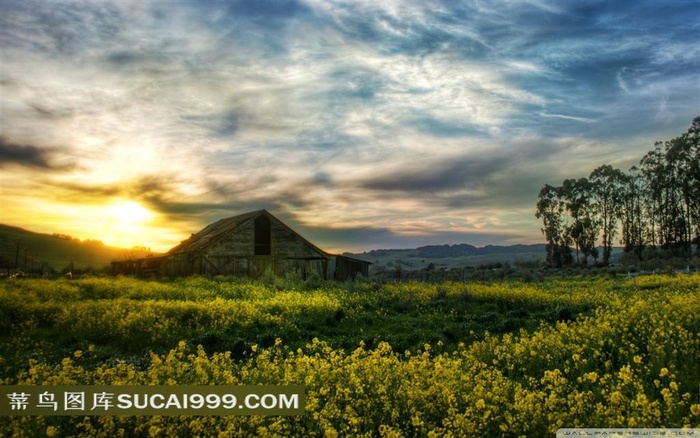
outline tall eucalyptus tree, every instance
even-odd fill
[[[571,264],[572,259],[570,245],[571,241],[566,232],[564,212],[565,210],[565,203],[561,195],[562,191],[560,187],[556,187],[546,184],[541,190],[538,196],[539,199],[537,205],[536,217],[543,219],[543,227],[540,229],[545,236],[546,241],[547,263],[552,266],[561,267],[565,265]]]
[[[568,179],[563,182],[560,192],[565,204],[566,209],[571,217],[571,223],[567,226],[566,230],[576,247],[576,252],[577,264],[579,261],[579,251],[583,254],[582,263],[587,266],[588,258],[592,256],[596,261],[598,256],[598,252],[596,244],[600,230],[600,222],[596,216],[595,211],[591,202],[592,194],[592,185],[588,179],[584,178],[577,179]]]
[[[600,221],[602,229],[603,257],[602,263],[606,265],[609,264],[613,245],[614,238],[617,233],[617,225],[621,214],[622,200],[622,189],[625,183],[625,176],[620,170],[608,165],[603,165],[592,171],[589,180],[592,186],[592,200]]]

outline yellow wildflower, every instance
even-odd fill
[[[619,391],[615,391],[611,394],[610,399],[612,403],[617,405],[618,404],[622,401],[622,395]]]
[[[594,383],[597,381],[598,377],[598,376],[597,372],[593,371],[594,372],[591,372],[584,374],[584,379]]]

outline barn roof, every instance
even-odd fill
[[[249,220],[256,218],[261,215],[267,216],[270,220],[274,221],[286,229],[306,244],[316,250],[322,255],[326,257],[330,255],[307,240],[297,233],[266,210],[263,209],[227,218],[221,219],[209,225],[197,233],[193,234],[190,238],[182,242],[167,252],[168,255],[180,253],[200,251],[217,241],[225,235],[234,230]]]

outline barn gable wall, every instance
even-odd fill
[[[233,256],[242,257],[254,255],[255,227],[253,219],[242,224],[234,230],[210,245],[204,252],[210,256]],[[277,258],[326,258],[326,255],[320,253],[286,228],[280,225],[275,221],[271,221],[271,229],[272,251],[271,256]]]
[[[205,253],[210,256],[231,256],[244,257],[253,255],[254,251],[254,221],[248,221],[241,225],[218,240],[205,249]]]
[[[222,275],[240,275],[258,277],[267,273],[278,275],[283,275],[288,272],[298,271],[304,274],[315,274],[327,278],[326,255],[320,252],[287,228],[274,221],[270,221],[270,230],[271,250],[270,255],[255,255],[255,220],[251,219],[243,223],[199,252],[189,255],[190,265],[179,262],[179,269],[184,269],[183,275],[200,274],[209,276]],[[175,255],[183,259],[184,254]]]
[[[115,273],[124,273],[139,275],[160,275],[166,277],[179,277],[193,275],[204,275],[210,277],[220,275],[245,276],[257,278],[263,275],[272,274],[280,276],[296,271],[304,275],[316,275],[328,279],[342,279],[354,277],[357,273],[366,275],[366,262],[350,261],[341,256],[331,256],[309,242],[268,213],[263,210],[221,220],[212,224],[171,250],[167,255],[148,261],[140,260],[133,266],[122,263],[113,263]]]

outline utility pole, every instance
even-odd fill
[[[14,266],[17,271],[18,268],[18,262],[20,243],[20,239],[17,239],[16,242],[16,248],[15,261]]]

